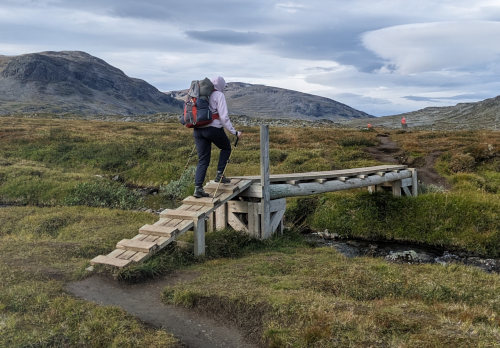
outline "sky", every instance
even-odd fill
[[[286,1],[260,0],[177,0],[0,0],[0,55],[15,55],[45,51],[80,50],[103,59],[132,77],[143,79],[163,92],[188,88],[192,80],[221,75],[229,82],[244,82],[286,88],[327,97],[376,116],[392,115],[432,106],[447,106],[465,102],[475,102],[500,95],[500,0],[329,0]]]

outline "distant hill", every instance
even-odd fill
[[[454,106],[444,107],[430,107],[415,111],[401,114],[370,119],[358,120],[346,122],[349,125],[364,127],[368,122],[375,126],[381,126],[391,128],[401,128],[400,121],[403,115],[406,119],[409,127],[415,127],[427,129],[441,129],[445,130],[462,129],[481,129],[500,130],[500,96],[496,97],[473,103],[460,103]]]
[[[227,101],[229,110],[231,114],[267,118],[285,118],[311,120],[318,119],[325,119],[335,121],[374,117],[368,114],[331,99],[327,98],[286,89],[261,85],[236,82],[228,83],[224,93]],[[177,91],[168,92],[166,93],[180,100],[184,100],[188,90]]]
[[[0,114],[33,113],[71,113],[84,115],[97,114],[131,115],[138,114],[149,114],[161,112],[180,112],[182,105],[179,101],[159,91],[153,86],[142,80],[128,77],[120,70],[100,59],[81,51],[64,51],[62,52],[44,52],[14,56],[0,56]]]

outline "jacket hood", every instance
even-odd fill
[[[219,76],[215,78],[214,78],[211,80],[214,85],[215,89],[221,92],[223,92],[225,87],[226,87],[226,83],[223,77]]]

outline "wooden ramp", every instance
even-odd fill
[[[190,196],[183,200],[183,204],[175,209],[167,209],[161,212],[159,220],[151,225],[144,225],[139,230],[139,234],[130,239],[124,239],[118,242],[115,250],[106,255],[100,255],[91,260],[91,264],[102,264],[121,268],[129,265],[134,262],[142,262],[172,242],[179,236],[189,230],[194,229],[195,233],[195,254],[200,255],[204,253],[204,247],[205,221],[209,216],[216,209],[245,190],[252,184],[252,180],[238,178],[231,180],[231,184],[220,184],[217,191],[218,183],[210,182],[204,187],[205,191],[213,195],[217,189],[216,197],[197,198]]]

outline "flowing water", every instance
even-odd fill
[[[389,262],[414,264],[431,263],[445,265],[453,263],[459,263],[478,267],[487,272],[491,272],[500,273],[500,259],[486,258],[479,257],[466,252],[453,252],[429,246],[424,245],[390,241],[373,241],[349,239],[341,239],[337,236],[326,232],[313,232],[307,235],[309,241],[318,245],[325,246],[329,246],[334,248],[347,257],[369,256],[376,257],[381,257]]]

